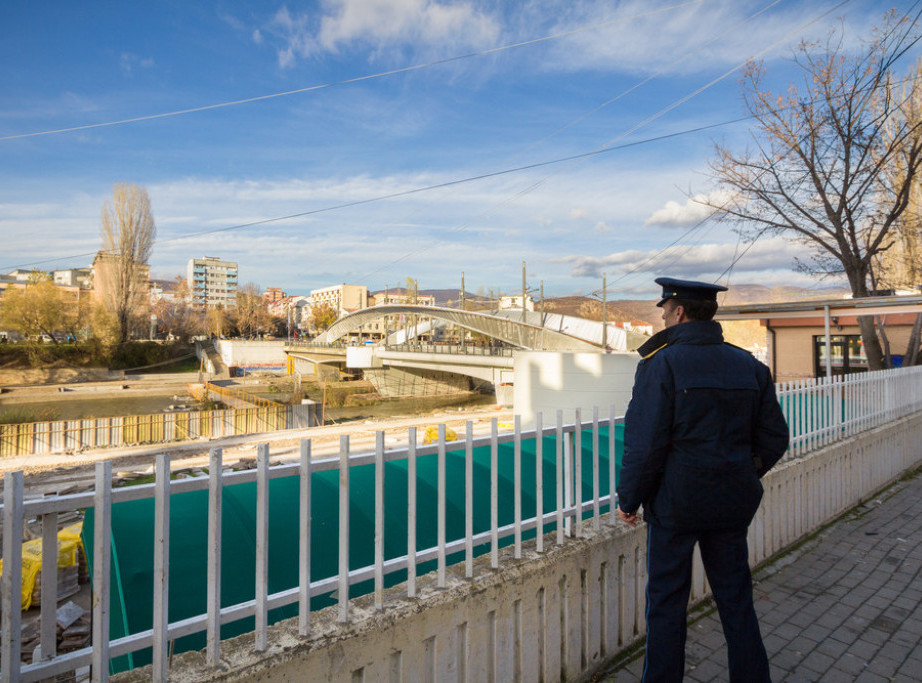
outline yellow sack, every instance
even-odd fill
[[[41,539],[35,539],[22,544],[22,585],[21,608],[24,612],[31,606],[36,577],[41,569]],[[82,549],[82,541],[80,535],[82,528],[82,521],[58,531],[58,550],[57,565],[59,569],[63,569],[75,566],[78,560],[78,549]],[[3,561],[0,559],[0,574],[2,574]]]
[[[426,428],[423,444],[428,445],[433,444],[438,442],[438,433],[439,431],[437,426],[430,426]],[[456,432],[446,427],[446,433],[445,438],[446,442],[459,440]]]

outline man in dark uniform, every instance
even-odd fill
[[[724,342],[720,324],[712,320],[717,308],[716,295],[724,286],[661,277],[655,281],[664,288],[661,301],[666,328],[641,345],[632,398],[625,416],[624,458],[617,490],[620,517],[633,527],[639,521],[638,508],[643,505],[648,536],[647,635],[643,682],[683,680],[687,608],[691,582],[693,548],[697,541],[728,643],[729,680],[748,683],[770,681],[769,666],[753,604],[746,535],[762,496],[761,476],[777,463],[788,446],[788,429],[777,401],[769,369],[745,351]]]

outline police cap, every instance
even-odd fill
[[[717,292],[727,291],[727,287],[715,284],[664,277],[655,278],[655,283],[663,287],[662,297],[657,306],[662,307],[666,301],[673,299],[710,301],[716,301]]]

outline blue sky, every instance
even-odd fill
[[[853,0],[807,26],[838,3],[789,0],[544,0],[497,2],[470,0],[325,0],[303,3],[241,2],[6,2],[0,12],[0,269],[85,267],[100,246],[99,215],[116,182],[133,182],[147,187],[159,233],[150,265],[155,278],[184,273],[187,259],[206,255],[239,261],[240,280],[297,293],[343,281],[380,289],[417,277],[421,288],[456,288],[464,271],[468,289],[516,291],[521,285],[521,261],[528,262],[528,285],[555,295],[593,292],[607,273],[610,299],[653,296],[652,277],[667,274],[714,281],[744,248],[729,227],[708,222],[690,231],[704,214],[688,197],[714,191],[706,169],[716,141],[738,146],[747,143],[747,122],[685,132],[740,118],[739,71],[725,74],[760,53],[776,86],[791,79],[790,49],[802,38],[818,38],[843,19],[850,41],[880,20],[885,6],[866,0]],[[791,270],[795,247],[783,239],[767,239],[751,248],[731,270],[729,283],[816,284]],[[126,123],[104,124],[303,89],[308,91],[200,111]],[[542,164],[617,145],[680,134],[568,162]],[[295,214],[301,216],[243,228],[233,227]],[[724,75],[721,80],[676,107],[678,101]]]

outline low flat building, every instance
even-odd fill
[[[876,316],[883,328],[894,367],[902,364],[913,327],[922,312],[922,295],[907,296],[876,296],[857,299],[837,299],[729,306],[720,307],[716,316],[718,321],[758,320],[766,332],[767,361],[777,382],[826,376],[828,368],[834,376],[868,371],[868,365],[857,320],[858,316]]]

